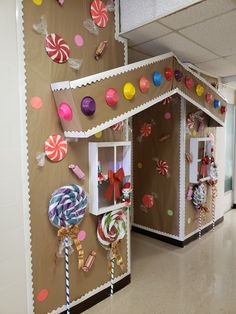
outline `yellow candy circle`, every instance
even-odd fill
[[[201,84],[197,84],[196,89],[196,93],[199,97],[203,95],[204,92],[204,88]]]
[[[190,224],[192,223],[192,219],[190,217],[187,219],[187,223]]]
[[[192,132],[192,136],[194,136],[194,138],[197,134],[197,133],[194,129]]]
[[[140,170],[143,166],[142,163],[143,162],[139,162],[137,165]]]
[[[43,2],[43,0],[32,0],[34,4],[40,6]]]
[[[97,138],[98,139],[102,137],[102,131],[98,132],[95,134],[96,139]]]
[[[134,98],[136,91],[136,90],[133,84],[129,82],[128,82],[124,84],[123,91],[124,97],[128,100],[132,100]]]

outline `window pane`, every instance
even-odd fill
[[[227,110],[225,126],[225,178],[224,191],[226,192],[232,190],[233,169],[234,165],[234,123],[235,117],[234,119],[235,112],[234,105],[228,103]]]

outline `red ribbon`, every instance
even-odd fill
[[[121,197],[120,190],[120,184],[122,181],[124,177],[124,172],[123,168],[120,168],[117,172],[113,173],[112,169],[108,171],[108,175],[109,185],[104,195],[105,199],[110,200],[112,200],[113,196],[113,192],[114,192],[114,196],[116,200],[120,198]]]

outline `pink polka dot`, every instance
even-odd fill
[[[33,96],[35,97],[32,97],[30,101],[31,105],[34,109],[39,109],[43,106],[43,102],[41,98],[37,96]]]
[[[78,234],[78,240],[81,241],[85,240],[86,236],[86,232],[83,230],[81,230]]]
[[[43,302],[48,296],[48,290],[47,289],[43,289],[38,293],[37,298],[37,299],[39,302]]]
[[[164,114],[164,118],[167,120],[171,119],[172,116],[170,112],[167,112]]]
[[[75,44],[80,47],[84,45],[84,40],[82,36],[78,34],[76,36],[75,34],[74,40]]]

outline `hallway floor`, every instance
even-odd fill
[[[196,240],[184,248],[178,248],[144,236],[134,233],[132,235],[132,271],[131,284],[117,293],[111,298],[109,298],[83,313],[90,314],[181,314],[236,314],[236,210],[233,210],[226,214],[224,222],[217,226],[215,232],[210,232],[202,237],[200,242]]]

